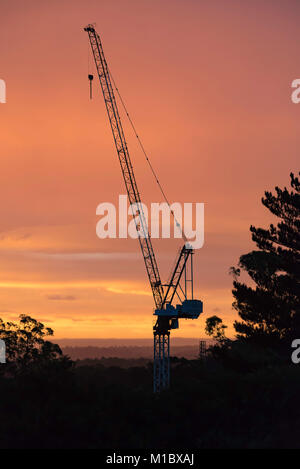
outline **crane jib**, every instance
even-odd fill
[[[138,209],[138,216],[143,236],[139,236],[139,240],[145,264],[153,295],[156,307],[161,309],[163,304],[164,292],[153,248],[141,202],[140,196],[136,182],[134,173],[120,117],[109,73],[100,38],[91,24],[85,29],[88,33],[91,46],[98,74],[114,140],[128,196],[130,205],[135,205]],[[135,217],[136,228],[138,226],[138,222]]]
[[[100,38],[91,23],[85,29],[88,33],[107,112],[129,200],[131,206],[136,208],[138,213],[133,213],[140,245],[156,307],[154,314],[157,318],[153,328],[154,334],[154,359],[153,364],[154,392],[158,392],[169,387],[170,379],[170,330],[178,328],[179,319],[197,319],[203,311],[203,305],[202,301],[194,299],[193,280],[193,249],[184,236],[185,243],[176,259],[175,267],[167,284],[162,286],[159,272],[140,197],[118,109],[112,84],[113,82],[122,104],[126,111],[123,101],[110,73],[105,58]],[[175,294],[179,299],[179,304],[172,305]],[[174,214],[163,191],[162,192],[164,197],[168,204],[176,222]],[[149,162],[143,146],[140,141],[143,152]],[[127,112],[128,117],[135,132],[135,128]],[[183,276],[184,288],[180,283]],[[190,271],[186,268],[189,260]],[[155,176],[154,171],[150,163],[151,170]]]

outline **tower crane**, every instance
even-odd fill
[[[179,318],[197,319],[203,310],[202,301],[193,298],[193,246],[187,242],[181,248],[175,263],[175,267],[167,284],[162,284],[158,267],[141,201],[140,195],[136,181],[132,164],[116,100],[110,72],[104,54],[100,38],[93,25],[89,24],[84,29],[88,34],[93,55],[114,140],[130,205],[136,208],[137,215],[134,219],[138,233],[138,237],[155,304],[155,324],[153,328],[154,342],[153,383],[154,392],[159,392],[169,387],[170,381],[170,331],[179,327]],[[179,304],[173,305],[174,298],[179,298]],[[180,285],[184,278],[184,286]],[[89,81],[93,80],[90,74]]]

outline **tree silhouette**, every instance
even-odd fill
[[[45,337],[53,335],[53,330],[44,326],[42,323],[22,313],[19,317],[19,323],[9,322],[5,322],[0,318],[0,339],[4,340],[6,348],[6,359],[9,370],[19,371],[37,364],[41,365],[56,361],[65,362],[69,359],[63,355],[59,346],[45,339]]]
[[[299,279],[300,261],[300,189],[299,179],[291,172],[290,177],[291,190],[275,187],[276,195],[266,191],[262,201],[263,205],[280,220],[275,227],[272,223],[267,230],[250,226],[252,238],[258,249],[241,256],[237,268],[232,268],[232,272],[235,278],[233,284],[234,307],[237,311],[242,321],[235,321],[234,325],[238,339],[250,341],[266,345],[278,345],[289,341],[300,336],[300,284]],[[253,287],[239,281],[241,271],[247,272],[254,283]]]
[[[212,337],[218,342],[222,344],[226,341],[225,330],[228,327],[222,323],[224,322],[218,316],[214,315],[206,319],[206,325],[205,330],[206,334]]]

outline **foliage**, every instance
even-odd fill
[[[0,448],[160,448],[166,449],[183,448],[197,449],[210,448],[299,448],[300,416],[298,401],[300,390],[300,375],[297,366],[279,364],[248,372],[226,368],[218,361],[210,359],[205,362],[197,360],[191,361],[177,359],[172,366],[171,390],[157,395],[152,394],[152,367],[122,369],[117,367],[89,366],[76,367],[72,372],[66,370],[51,376],[33,370],[28,374],[17,375],[14,379],[0,378],[1,399],[0,404]]]
[[[225,330],[228,326],[224,325],[222,319],[221,319],[217,316],[212,316],[206,319],[206,325],[205,330],[206,334],[214,338],[216,341],[220,342],[224,342],[226,338],[225,335]]]
[[[235,278],[233,284],[234,307],[237,311],[241,319],[234,324],[238,339],[249,340],[262,344],[278,347],[283,343],[289,343],[296,337],[300,337],[300,198],[300,180],[291,173],[291,190],[276,188],[276,194],[267,191],[261,201],[269,211],[279,219],[277,225],[271,224],[268,229],[250,227],[252,238],[258,249],[241,256],[239,260],[238,268],[232,268],[232,272]],[[248,273],[254,285],[250,286],[238,280],[242,270]]]
[[[44,338],[53,335],[53,330],[44,326],[42,323],[22,313],[19,317],[19,323],[9,321],[5,322],[0,318],[0,339],[4,340],[6,348],[6,358],[7,364],[0,368],[1,371],[18,372],[23,372],[33,366],[45,367],[54,362],[58,363],[65,366],[70,366],[71,362],[63,355],[59,346]]]

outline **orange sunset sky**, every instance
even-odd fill
[[[300,76],[299,41],[299,0],[27,0],[0,0],[0,78],[6,81],[8,103],[0,105],[0,138],[1,160],[0,183],[0,318],[14,321],[20,313],[28,313],[54,329],[56,338],[146,338],[152,335],[153,301],[138,243],[134,240],[101,240],[96,237],[96,206],[102,202],[117,203],[119,194],[126,194],[98,80],[94,79],[94,100],[89,100],[88,70],[89,42],[83,27],[93,21],[102,39],[107,61],[170,201],[205,203],[205,246],[194,255],[196,296],[204,301],[204,314],[196,321],[182,321],[174,337],[203,337],[205,317],[216,314],[224,319],[232,335],[232,322],[236,314],[232,309],[232,279],[228,274],[229,266],[236,265],[239,256],[252,248],[249,225],[264,226],[272,220],[260,202],[264,190],[289,184],[289,171],[298,172],[300,137],[300,106],[291,102],[291,82]],[[146,203],[163,201],[127,123],[123,118],[130,152],[142,198]],[[163,280],[168,276],[181,240],[153,240]]]

